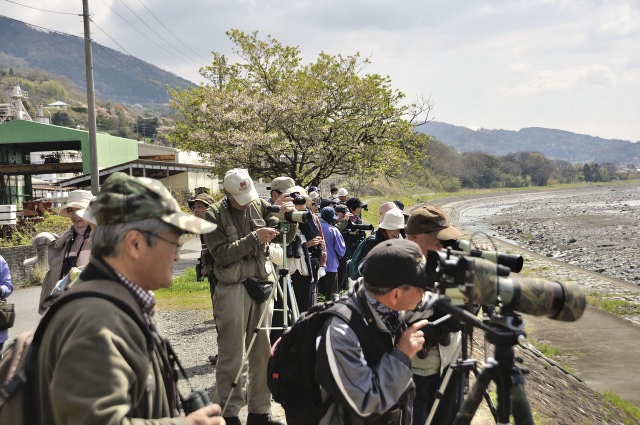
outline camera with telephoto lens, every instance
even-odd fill
[[[309,211],[288,211],[284,213],[284,218],[287,222],[292,223],[304,223],[312,218],[312,213]],[[270,205],[264,208],[269,212],[276,213],[280,213],[280,206],[276,205]]]
[[[186,399],[182,400],[182,408],[186,416],[193,412],[202,408],[212,403],[208,395],[205,391],[201,390],[197,390],[192,392]]]
[[[346,230],[349,231],[353,232],[360,231],[373,231],[375,227],[371,224],[358,224],[351,222],[350,221],[347,225]]]

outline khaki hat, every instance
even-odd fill
[[[292,178],[288,177],[276,177],[271,183],[269,190],[274,191],[278,191],[284,193],[289,189],[295,186],[295,182]]]
[[[405,228],[404,215],[400,209],[396,208],[388,211],[384,216],[382,221],[379,226],[381,228],[387,230],[397,230]]]
[[[194,198],[189,200],[188,202],[189,208],[193,209],[193,207],[196,201],[200,201],[208,207],[214,204],[215,202],[212,196],[207,193],[200,193]]]
[[[284,191],[283,193],[289,194],[293,193],[297,193],[302,196],[307,196],[307,192],[303,187],[299,186],[292,186]]]
[[[85,190],[76,190],[69,192],[67,202],[67,203],[61,207],[58,211],[60,215],[67,217],[71,215],[65,210],[68,208],[72,208],[83,209],[87,208],[91,200],[94,198],[92,192]]]
[[[151,218],[157,218],[185,232],[198,234],[211,232],[216,229],[216,225],[191,214],[181,211],[180,207],[167,188],[158,180],[142,177],[138,178],[129,176],[121,171],[113,174],[106,180],[97,196],[90,202],[89,209],[94,217],[97,225],[128,223]]]
[[[340,196],[347,196],[348,194],[348,193],[347,189],[342,187],[343,188],[339,188],[337,193],[339,197]]]
[[[427,287],[426,270],[426,261],[419,246],[414,242],[404,239],[392,239],[381,242],[370,251],[365,258],[362,269],[362,275],[366,283],[374,287],[385,288],[395,288],[402,285],[409,285],[421,288]]]
[[[246,205],[253,201],[259,199],[259,195],[255,188],[254,184],[248,173],[248,170],[244,169],[230,169],[225,175],[223,183],[224,190],[240,205]]]
[[[404,232],[408,235],[428,234],[440,240],[447,240],[456,239],[462,236],[461,232],[450,224],[445,212],[438,208],[430,205],[415,209],[410,215]]]

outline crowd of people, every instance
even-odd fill
[[[39,353],[36,386],[38,423],[119,423],[126,418],[147,419],[149,424],[240,424],[239,409],[247,405],[247,425],[275,425],[283,423],[272,416],[267,371],[272,345],[280,335],[292,307],[298,316],[321,301],[335,301],[342,295],[354,313],[368,324],[364,327],[352,327],[337,316],[328,321],[318,336],[316,375],[327,408],[321,423],[424,424],[437,396],[445,372],[459,351],[460,332],[454,328],[437,340],[425,338],[427,319],[408,325],[403,318],[420,304],[431,301],[434,295],[426,291],[426,259],[429,250],[441,250],[443,242],[461,237],[442,210],[432,206],[419,207],[407,214],[401,201],[389,201],[380,205],[377,227],[363,221],[361,214],[368,204],[335,186],[325,198],[317,187],[302,188],[291,177],[276,177],[269,186],[270,199],[261,198],[247,169],[230,169],[224,176],[220,201],[205,192],[188,201],[193,214],[185,214],[165,187],[157,181],[116,173],[106,181],[96,198],[89,191],[75,190],[58,213],[71,219],[70,229],[61,235],[41,234],[34,239],[34,246],[48,246],[50,270],[42,289],[40,312],[44,313],[56,299],[50,295],[73,269],[80,273],[75,285],[95,280],[125,288],[144,319],[140,324],[115,304],[96,298],[70,301],[57,309],[45,332]],[[215,360],[218,402],[190,413],[181,412],[169,345],[155,326],[153,290],[172,285],[171,265],[178,260],[182,234],[198,234],[202,250],[196,277],[209,282],[218,350]],[[460,404],[455,389],[445,391],[434,423],[450,424]],[[12,291],[10,276],[0,256],[0,298],[5,299]],[[247,364],[246,388],[237,380]],[[8,335],[0,329],[0,348]]]

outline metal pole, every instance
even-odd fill
[[[99,191],[99,174],[97,148],[97,140],[94,91],[93,68],[90,27],[90,17],[89,13],[88,0],[83,0],[84,39],[85,49],[86,76],[87,86],[88,121],[89,129],[90,158],[91,184],[91,190],[94,195],[97,195]]]

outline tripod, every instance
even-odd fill
[[[286,235],[290,228],[290,224],[281,220],[278,225],[278,229],[282,238],[281,246],[283,254],[281,263],[278,272],[279,276],[274,285],[275,286],[265,303],[271,303],[274,299],[276,294],[280,294],[283,301],[282,315],[283,323],[283,327],[278,329],[287,329],[289,321],[294,324],[299,315],[297,304],[288,276],[288,270],[286,267]],[[232,384],[232,388],[222,408],[222,415],[223,417],[233,394],[233,390],[237,385],[246,361],[255,341],[259,331],[264,330],[269,331],[270,327],[262,327],[270,308],[264,308],[257,325],[253,330],[253,334],[242,358],[241,365]]]
[[[534,425],[533,418],[524,388],[525,381],[524,376],[529,370],[519,368],[515,363],[517,359],[513,348],[525,335],[523,322],[520,316],[510,308],[503,307],[500,313],[494,313],[487,324],[480,321],[472,314],[467,311],[454,306],[446,298],[436,301],[436,308],[458,318],[466,323],[484,330],[486,339],[495,346],[494,358],[489,360],[478,375],[475,383],[464,400],[453,425],[469,425],[482,399],[486,396],[488,385],[493,381],[497,388],[497,405],[496,424],[501,425],[509,424],[510,417],[513,416],[516,425]]]
[[[425,425],[430,425],[432,424],[438,408],[450,382],[455,386],[455,400],[463,400],[465,392],[469,389],[469,373],[472,371],[477,378],[479,372],[477,366],[477,360],[468,358],[468,349],[472,326],[465,324],[462,328],[462,335],[456,351],[454,355],[455,363],[450,364],[444,376],[436,394],[436,398],[427,418]],[[483,396],[494,418],[496,417],[497,413],[495,405],[486,391]],[[485,343],[485,354],[489,351]],[[457,374],[452,381],[452,377],[455,372]],[[440,320],[451,316],[447,315]],[[483,310],[488,306],[482,306]]]

